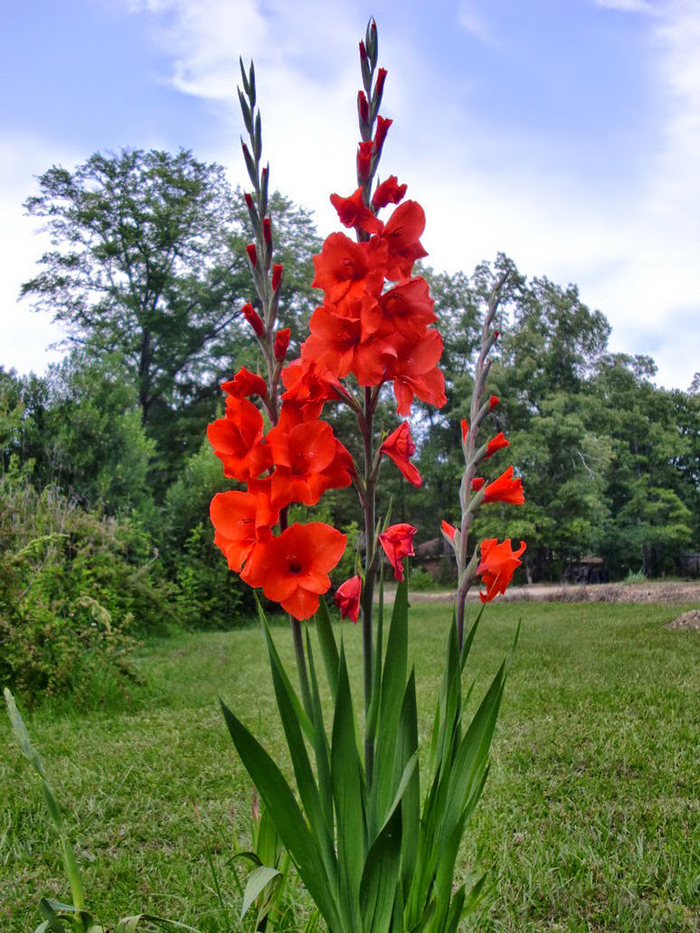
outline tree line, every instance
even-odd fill
[[[220,165],[202,163],[190,153],[128,150],[112,155],[96,154],[72,171],[54,166],[38,179],[38,193],[26,202],[27,213],[43,221],[52,245],[39,259],[37,275],[22,286],[22,299],[62,324],[67,336],[65,359],[42,376],[0,369],[0,539],[5,557],[0,574],[0,622],[10,628],[9,616],[36,593],[50,607],[54,582],[46,581],[47,547],[66,572],[75,556],[65,550],[78,532],[61,527],[61,511],[110,525],[120,543],[89,546],[118,549],[125,580],[104,580],[98,588],[105,603],[109,589],[137,579],[142,592],[130,608],[114,608],[143,624],[231,625],[251,611],[247,596],[212,548],[207,504],[214,493],[230,487],[204,439],[206,426],[223,408],[219,384],[243,365],[256,370],[256,344],[239,308],[253,296],[244,246],[252,239],[242,193],[232,190]],[[507,434],[526,492],[526,506],[500,515],[498,505],[481,513],[474,532],[485,537],[498,530],[528,542],[525,571],[529,580],[561,579],[585,554],[601,557],[609,577],[673,573],[682,550],[700,549],[700,375],[686,391],[658,389],[652,358],[609,352],[610,325],[603,314],[586,306],[574,285],[561,286],[544,277],[527,279],[507,256],[500,255],[468,275],[421,270],[429,282],[445,344],[443,364],[448,402],[440,412],[418,404],[413,429],[424,487],[418,492],[396,472],[385,479],[383,508],[419,527],[418,541],[437,537],[440,517],[449,519],[461,472],[461,421],[466,415],[486,296],[497,276],[509,272],[499,313],[500,349],[489,380],[499,399],[495,427]],[[293,330],[289,358],[295,356],[319,294],[311,288],[313,255],[321,246],[311,215],[276,192],[270,196],[277,255],[284,266],[279,318]],[[322,518],[358,537],[354,498],[343,491],[324,498]],[[382,418],[387,431],[398,424],[392,399],[385,399]],[[46,509],[45,528],[17,504],[31,496],[33,513]],[[339,573],[353,565],[352,545]],[[328,411],[329,420],[342,421],[344,414]]]

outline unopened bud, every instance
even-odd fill
[[[251,264],[254,269],[257,265],[257,251],[255,243],[251,243],[246,246],[246,250]]]
[[[485,483],[485,479],[482,477],[474,477],[471,484],[473,492],[477,492],[482,489]]]
[[[491,395],[489,401],[489,411],[491,411],[499,404],[500,400],[497,395]]]
[[[365,123],[369,123],[369,105],[364,91],[360,90],[358,93],[358,112],[361,120]]]
[[[258,338],[262,338],[264,335],[264,326],[262,320],[252,304],[248,303],[243,306],[242,311],[244,316],[253,329]]]
[[[273,351],[276,360],[281,361],[285,359],[290,340],[291,328],[284,328],[277,331],[274,338]]]
[[[360,40],[359,45],[359,50],[361,61],[363,64],[367,57],[367,52],[365,46],[364,41]]]
[[[377,74],[375,89],[375,98],[379,99],[383,93],[383,89],[385,81],[387,74],[387,70],[383,68],[379,68]]]
[[[270,245],[272,241],[271,221],[269,217],[265,217],[263,220],[263,233],[266,244]]]
[[[360,142],[358,147],[357,162],[358,175],[361,180],[367,179],[370,175],[372,151],[373,147],[373,142],[369,139],[368,141]]]
[[[387,133],[393,121],[390,119],[386,119],[378,115],[377,120],[377,126],[374,143],[376,153],[378,158],[381,153]]]
[[[250,211],[252,211],[253,207],[253,202],[252,197],[249,193],[245,193],[244,196],[245,201],[247,206]]]
[[[277,291],[279,288],[281,283],[283,270],[283,264],[273,264],[272,269],[272,287],[273,291]]]

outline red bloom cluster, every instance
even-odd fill
[[[445,404],[444,378],[437,365],[443,349],[442,339],[435,326],[434,304],[424,278],[411,276],[415,261],[426,255],[419,241],[426,222],[424,212],[416,201],[399,204],[385,225],[362,201],[362,188],[348,198],[331,197],[342,222],[359,230],[367,239],[355,242],[342,233],[333,233],[326,240],[320,254],[314,257],[315,275],[312,285],[325,291],[324,304],[315,310],[310,321],[311,335],[302,346],[301,360],[304,367],[315,366],[317,373],[343,379],[352,373],[361,386],[376,386],[392,382],[400,416],[408,416],[414,397],[437,406]],[[404,190],[392,175],[385,183],[375,206],[401,200]],[[385,291],[386,282],[395,284]]]
[[[217,456],[223,461],[225,475],[247,485],[247,491],[231,491],[215,495],[209,512],[216,531],[215,543],[225,554],[229,564],[250,586],[261,587],[266,597],[278,602],[297,619],[309,618],[318,609],[319,595],[330,587],[328,573],[337,563],[345,548],[346,536],[322,523],[294,524],[275,537],[272,529],[279,521],[281,511],[294,501],[313,506],[327,490],[350,486],[355,466],[347,449],[335,438],[331,425],[318,419],[325,400],[331,397],[332,385],[326,383],[326,392],[320,392],[307,372],[306,389],[284,403],[278,423],[266,433],[262,412],[245,396],[266,394],[267,384],[243,367],[233,379],[222,386],[228,394],[225,417],[210,423],[207,434]]]

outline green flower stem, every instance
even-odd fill
[[[373,401],[371,388],[365,388],[365,409],[364,416],[365,424],[363,433],[365,480],[365,495],[363,505],[365,526],[366,548],[365,578],[362,593],[363,675],[366,722],[368,718],[372,700],[373,676],[373,605],[375,562],[375,513],[376,479],[373,475],[374,454],[372,447]],[[371,778],[374,754],[374,737],[366,730],[365,739],[365,766],[368,782]]]
[[[480,423],[488,410],[488,406],[481,404],[491,363],[487,357],[495,342],[497,335],[490,330],[499,304],[501,290],[507,279],[509,272],[504,272],[490,291],[487,311],[482,330],[480,352],[476,368],[469,417],[469,430],[464,447],[465,469],[460,492],[460,502],[462,513],[460,545],[457,560],[460,579],[456,597],[456,611],[458,644],[461,651],[463,645],[465,612],[467,593],[477,575],[473,557],[470,566],[474,565],[473,573],[466,573],[469,532],[475,515],[484,500],[483,489],[473,499],[471,486],[478,464],[486,452],[486,446],[477,450],[476,444]]]

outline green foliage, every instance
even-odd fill
[[[106,518],[83,510],[50,487],[40,494],[21,477],[0,476],[0,683],[13,687],[28,703],[70,692],[76,705],[86,706],[115,701],[138,676],[126,658],[136,633],[163,628],[169,589],[159,579],[155,558],[149,554],[147,535],[133,522]]]
[[[205,439],[199,450],[186,460],[177,480],[167,491],[162,523],[157,535],[159,549],[170,576],[177,584],[175,604],[178,617],[185,626],[204,629],[225,629],[247,623],[254,606],[251,590],[229,571],[220,551],[213,544],[214,533],[209,518],[209,504],[214,495],[231,487],[231,481],[222,476],[221,462],[214,456],[209,442]]]

